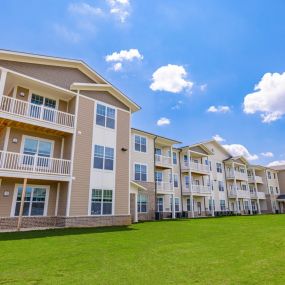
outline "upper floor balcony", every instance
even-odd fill
[[[158,167],[167,168],[171,168],[172,166],[172,161],[171,157],[167,156],[166,156],[155,154],[155,165]]]
[[[191,184],[191,189],[189,184],[184,184],[183,187],[183,191],[182,191],[184,195],[189,195],[191,194],[201,196],[207,196],[211,194],[211,186],[203,185],[201,185]]]
[[[246,173],[237,171],[235,170],[227,170],[226,173],[226,178],[229,179],[233,179],[245,181],[248,181],[248,177]]]
[[[24,123],[33,124],[44,127],[48,128],[52,128],[70,133],[74,133],[75,119],[75,115],[44,106],[35,104],[25,101],[6,96],[0,96],[0,117],[5,119],[18,121]]]
[[[249,175],[248,178],[248,182],[251,183],[256,183],[263,184],[263,180],[261,176],[257,176]]]
[[[174,190],[173,187],[172,183],[170,182],[160,181],[156,181],[156,190],[158,194],[172,194]]]
[[[250,193],[250,197],[254,199],[266,199],[265,194],[264,192],[256,191],[251,191]]]
[[[199,163],[192,161],[190,163],[187,161],[183,161],[182,166],[182,171],[189,171],[189,170],[194,173],[205,174],[209,174],[210,172],[209,165],[203,164],[204,163]]]
[[[0,151],[0,175],[6,177],[12,177],[40,179],[54,180],[67,181],[71,178],[71,161],[69,160],[47,157],[41,156],[31,155],[20,153],[4,151]]]
[[[239,188],[235,188],[237,189],[232,189],[230,190],[228,196],[229,194],[229,198],[243,198],[248,199],[252,196],[250,196],[250,191],[248,190],[243,190]]]

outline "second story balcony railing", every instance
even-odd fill
[[[69,160],[54,158],[30,155],[19,153],[0,151],[0,171],[7,171],[10,173],[16,172],[19,173],[23,173],[38,174],[49,175],[64,176],[66,177],[71,175],[71,161]]]
[[[235,188],[237,189],[230,189],[229,193],[229,197],[232,198],[237,198],[235,197],[242,198],[250,198],[250,191],[248,190],[243,190],[239,188]]]
[[[189,194],[189,196],[191,192],[193,194],[197,194],[206,195],[211,194],[211,187],[209,186],[200,185],[192,184],[190,190],[190,186],[189,184],[185,185],[184,183],[183,191],[185,194]]]
[[[266,197],[265,198],[265,193],[263,192],[257,191],[253,191],[255,192],[250,192],[250,194],[251,198],[260,199],[265,199]]]
[[[171,157],[167,156],[159,155],[155,154],[155,163],[158,165],[167,167],[171,167],[172,165],[172,161]]]
[[[247,174],[242,172],[231,170],[229,171],[228,169],[226,172],[226,178],[230,179],[234,179],[247,181],[248,179],[248,178]]]
[[[254,182],[258,183],[263,184],[263,180],[261,176],[254,176],[250,175],[249,177],[248,175],[248,179],[249,183],[256,183]]]
[[[2,96],[0,100],[0,112],[6,113],[14,116],[19,118],[23,118],[37,122],[43,122],[51,125],[73,129],[75,124],[75,115],[41,105],[32,104],[32,103],[10,97],[6,96]]]
[[[194,172],[198,172],[209,173],[210,171],[209,166],[205,164],[199,163],[198,163],[191,161],[190,163],[187,161],[183,161],[182,165],[182,169],[184,170],[188,170],[189,169]]]
[[[171,182],[160,181],[156,181],[156,188],[158,192],[173,192],[173,186]]]

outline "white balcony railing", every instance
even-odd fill
[[[173,192],[173,187],[171,182],[157,181],[156,182],[156,187],[157,191],[164,192]]]
[[[155,158],[155,163],[160,165],[167,166],[171,166],[172,164],[172,162],[171,157],[168,156],[158,155],[156,153]]]
[[[183,161],[182,165],[182,169],[187,170],[190,168],[190,170],[195,171],[209,173],[210,170],[208,165],[200,163],[198,163],[191,161],[190,163],[187,161]]]
[[[265,199],[266,197],[265,198],[265,193],[263,192],[258,192],[260,191],[256,192],[250,192],[251,199],[252,198],[257,199]]]
[[[68,176],[71,174],[71,161],[69,160],[53,158],[36,156],[19,153],[0,151],[0,171],[4,170],[5,171],[14,172],[12,171],[19,172],[41,174],[53,175]]]
[[[237,189],[230,189],[229,193],[229,197],[232,198],[237,198],[235,197],[242,198],[250,198],[251,196],[251,194],[249,190],[243,190],[239,188],[235,188]]]
[[[56,109],[46,107],[42,105],[38,105],[34,104],[21,100],[6,96],[1,96],[0,103],[0,111],[11,114],[17,116],[30,119],[37,121],[45,122],[56,125],[65,127],[74,128],[75,119],[75,115],[68,113],[56,110]]]
[[[263,182],[262,177],[258,176],[253,177],[255,176],[248,176],[248,179],[249,183],[256,183],[254,182],[258,183],[263,184]]]
[[[232,179],[236,178],[235,179],[247,181],[248,179],[248,177],[246,173],[244,173],[236,171],[230,170],[229,172],[227,169],[226,174],[226,178]]]
[[[206,194],[211,194],[211,188],[210,186],[198,185],[192,184],[191,187],[193,189],[190,189],[190,185],[187,184],[186,186],[184,183],[183,192],[187,193],[198,194],[204,195],[202,194],[208,195]]]

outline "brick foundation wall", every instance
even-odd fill
[[[112,226],[131,225],[131,215],[118,215],[116,216],[97,216],[69,217],[23,217],[22,222],[21,228],[44,228],[63,227],[61,228],[68,227],[95,227]],[[12,230],[17,228],[18,218],[16,217],[0,217],[0,230]]]

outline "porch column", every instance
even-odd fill
[[[253,212],[252,205],[251,197],[249,200],[249,207],[250,213],[252,216]]]
[[[24,203],[26,194],[27,178],[24,179],[24,180],[22,192],[20,207],[19,216],[18,218],[17,231],[20,231],[22,220],[23,211],[24,207]]]
[[[7,70],[1,69],[0,82],[0,97],[1,99],[4,94],[4,89],[6,81],[7,74]]]
[[[135,193],[135,213],[134,222],[137,223],[138,221],[138,216],[137,201],[137,195],[139,194]],[[156,201],[155,202],[156,204]]]
[[[189,183],[190,196],[191,210],[191,217],[194,218],[194,201],[192,191],[192,179],[191,174],[192,176],[191,171],[191,158],[190,151],[189,149],[187,153],[188,157],[188,162],[189,166],[188,167]]]
[[[172,196],[172,219],[175,219],[175,195],[174,194],[170,195]]]
[[[57,185],[56,199],[55,212],[55,216],[59,215],[58,214],[58,208],[59,202],[60,188],[60,182],[58,182]]]
[[[258,215],[259,214],[261,214],[261,210],[260,203],[259,199],[257,199]]]
[[[241,213],[240,212],[238,201],[238,197],[237,186],[235,172],[234,166],[234,162],[232,162],[232,166],[234,177],[234,187],[236,194],[236,203],[237,213]]]

